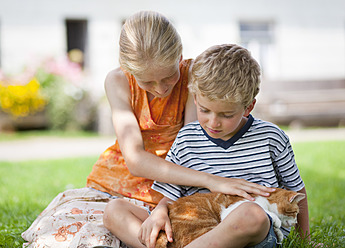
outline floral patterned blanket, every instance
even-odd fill
[[[103,226],[103,213],[106,205],[113,197],[105,193],[89,188],[76,189],[68,190],[58,195],[37,218],[27,230],[22,233],[22,238],[28,242],[22,245],[26,248],[50,247],[59,248],[87,248],[99,245],[105,245],[117,248],[127,247],[125,246]],[[140,206],[144,206],[143,202],[132,199],[128,199],[133,203]]]

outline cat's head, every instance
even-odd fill
[[[296,224],[297,222],[297,215],[299,212],[299,208],[298,204],[301,200],[305,198],[305,194],[300,193],[283,189],[277,188],[275,192],[271,193],[271,197],[268,197],[268,201],[276,208],[276,213],[282,222],[282,226],[285,227],[290,227]]]

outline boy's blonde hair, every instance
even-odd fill
[[[201,94],[211,100],[218,100],[241,104],[246,108],[252,103],[259,91],[260,79],[260,67],[256,60],[252,58],[250,52],[246,49],[237,45],[231,44],[224,44],[210,47],[196,58],[192,70],[192,79],[189,85],[189,90],[194,94]]]
[[[141,11],[128,18],[122,27],[119,44],[120,48],[119,60],[122,68],[135,75],[142,75],[148,68],[157,67],[169,67],[175,65],[182,55],[182,45],[180,36],[168,19],[159,13],[151,11]]]

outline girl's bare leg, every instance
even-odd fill
[[[132,247],[139,248],[145,247],[138,239],[138,233],[141,226],[144,220],[149,217],[149,215],[146,210],[127,201],[123,199],[115,199],[108,203],[105,210],[103,219],[104,225],[113,234],[122,241],[128,245]]]
[[[266,213],[261,207],[254,203],[243,203],[229,214],[219,225],[212,230],[190,243],[187,247],[189,248],[218,247],[230,248],[252,246],[259,243],[265,239],[269,231],[270,225],[270,221]]]

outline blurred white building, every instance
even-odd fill
[[[211,45],[226,43],[237,43],[246,46],[261,64],[263,72],[263,82],[311,81],[315,80],[332,81],[345,80],[345,0],[288,0],[176,0],[172,1],[156,0],[130,0],[126,1],[112,0],[0,0],[0,69],[6,73],[15,73],[26,65],[47,57],[62,56],[72,49],[78,48],[84,52],[84,67],[88,77],[88,85],[97,96],[103,96],[103,82],[107,72],[118,65],[118,39],[122,23],[130,15],[141,10],[154,10],[162,13],[172,21],[182,37],[185,58],[193,58]]]

